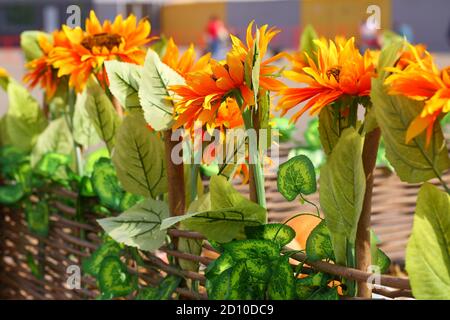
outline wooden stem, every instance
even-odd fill
[[[173,162],[171,157],[172,151],[179,142],[180,141],[172,141],[172,131],[167,129],[164,133],[165,151],[165,158],[167,175],[168,183],[168,194],[169,208],[171,216],[177,216],[185,214],[185,195],[184,172],[184,168],[183,163],[177,164]]]
[[[373,172],[375,167],[380,137],[380,129],[377,128],[366,134],[363,148],[362,157],[363,164],[366,180],[366,186],[362,211],[359,219],[356,240],[356,263],[357,269],[366,273],[371,264],[370,224],[371,220],[371,210],[373,186],[374,177]],[[366,281],[358,281],[358,297],[367,298],[371,298],[372,293],[371,289]]]

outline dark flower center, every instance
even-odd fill
[[[110,50],[120,45],[122,37],[121,36],[116,34],[100,33],[101,34],[96,34],[92,36],[85,37],[81,43],[84,47],[90,50],[94,47],[105,47],[109,49]]]
[[[339,77],[341,69],[340,67],[334,67],[327,70],[326,74],[329,80],[332,75],[338,83],[339,81]]]

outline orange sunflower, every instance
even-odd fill
[[[423,46],[414,46],[410,45],[409,50],[402,54],[403,60],[401,58],[394,68],[387,68],[392,74],[385,80],[385,84],[388,85],[388,93],[392,95],[402,95],[414,100],[425,102],[422,112],[411,122],[406,134],[406,144],[426,130],[426,145],[430,144],[434,124],[441,113],[448,113],[450,110],[450,66],[439,72],[430,54],[425,50]]]
[[[241,108],[254,104],[254,94],[251,83],[246,79],[246,70],[254,58],[254,54],[252,48],[255,42],[256,36],[251,34],[253,22],[249,24],[247,31],[247,47],[238,38],[231,36],[233,44],[231,51],[227,55],[225,61],[210,60],[208,68],[186,74],[186,85],[173,86],[170,88],[177,96],[175,107],[175,118],[174,129],[183,126],[188,129],[192,127],[196,121],[201,121],[209,130],[221,126],[216,122],[223,117],[228,118],[227,122],[242,125],[242,117],[241,112],[234,112],[237,105],[235,98],[238,94],[243,100]],[[260,90],[280,91],[283,86],[281,82],[275,79],[275,73],[279,71],[278,67],[269,64],[282,56],[280,54],[261,62],[259,84],[260,82]],[[258,30],[259,36],[258,49],[260,53],[258,57],[263,57],[267,51],[268,45],[277,32],[271,29],[267,31],[267,26],[263,26]]]
[[[52,40],[43,34],[38,36],[38,43],[42,51],[42,56],[27,63],[26,66],[28,72],[24,77],[24,81],[29,83],[30,87],[32,88],[39,84],[45,91],[47,100],[52,99],[62,79],[57,76],[57,69],[52,64],[51,54],[55,47],[64,47],[69,46],[69,42],[63,31],[55,31],[52,35]]]
[[[293,116],[292,121],[296,121],[305,111],[310,110],[310,114],[318,114],[322,108],[345,96],[358,97],[369,96],[371,87],[371,78],[375,76],[375,67],[371,53],[367,50],[363,56],[354,45],[354,37],[346,41],[340,39],[336,41],[316,40],[314,41],[317,47],[317,65],[306,53],[307,66],[303,67],[300,72],[296,70],[285,71],[284,75],[293,81],[306,84],[306,87],[298,88],[286,88],[280,91],[281,97],[277,108],[282,110],[282,115],[286,114],[292,108],[305,101],[309,100],[303,108],[302,108]]]
[[[170,67],[176,71],[182,76],[184,77],[187,73],[202,70],[208,67],[209,61],[211,57],[210,53],[205,54],[196,61],[196,54],[195,49],[192,43],[187,50],[180,56],[179,50],[172,37],[168,42],[166,47],[165,52],[161,60]]]
[[[72,29],[64,25],[62,29],[69,41],[69,46],[56,47],[52,52],[51,57],[53,66],[58,69],[58,77],[69,75],[69,85],[75,88],[77,92],[82,91],[90,75],[94,73],[103,84],[106,79],[106,74],[103,69],[103,62],[109,60],[118,60],[130,63],[143,64],[145,57],[145,50],[141,47],[153,39],[149,37],[151,29],[150,23],[144,19],[137,22],[136,17],[132,14],[125,20],[119,14],[113,22],[106,20],[101,24],[92,10],[90,16],[86,21],[85,30],[83,30],[79,27]]]

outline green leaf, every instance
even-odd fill
[[[49,210],[47,202],[42,200],[34,204],[30,202],[28,200],[25,207],[26,220],[27,220],[28,227],[32,233],[42,237],[47,237],[49,230]]]
[[[319,125],[318,127],[320,140],[326,155],[330,155],[333,149],[338,142],[341,132],[339,128],[339,120],[334,117],[333,112],[339,112],[337,109],[335,110],[333,104],[332,106],[327,106],[322,109],[319,114]],[[349,126],[348,117],[341,119],[341,127],[345,128]]]
[[[346,265],[347,261],[346,255],[347,249],[347,243],[354,244],[356,236],[357,225],[362,208],[365,189],[365,177],[362,160],[362,154],[363,138],[352,128],[348,128],[343,131],[338,142],[325,165],[321,168],[320,185],[320,203],[326,218],[327,226],[330,231],[332,241],[337,264]]]
[[[273,123],[273,128],[279,131],[280,136],[279,138],[280,142],[286,142],[291,140],[294,133],[296,129],[295,125],[288,120],[290,119],[284,118],[275,118],[270,121]]]
[[[25,31],[20,34],[20,43],[23,54],[24,52],[25,60],[28,62],[32,60],[36,59],[42,56],[43,52],[39,44],[39,37],[44,37],[52,43],[52,36],[47,33],[40,31],[29,30],[31,31]]]
[[[91,179],[87,176],[83,176],[81,179],[80,184],[80,188],[79,186],[80,191],[80,195],[84,197],[93,197],[97,195],[94,190],[93,187]]]
[[[125,211],[129,209],[140,202],[144,200],[144,197],[134,194],[127,192],[125,192],[120,202],[120,210],[121,212]]]
[[[17,183],[18,184],[8,185],[1,185],[0,188],[0,203],[6,205],[11,205],[17,202],[22,198],[24,194],[23,187],[21,184]]]
[[[329,229],[327,228],[326,221],[322,220],[312,231],[307,240],[306,245],[306,251],[308,260],[312,261],[316,261],[326,259],[335,260],[334,255],[332,243]]]
[[[27,260],[27,264],[29,268],[32,275],[38,279],[43,279],[44,276],[39,265],[37,260],[34,259],[33,255],[29,252],[28,251],[26,256]]]
[[[73,136],[75,141],[80,145],[87,149],[98,144],[101,140],[86,108],[87,107],[88,95],[87,88],[82,93],[77,96],[73,118]]]
[[[115,144],[115,135],[120,123],[120,119],[111,101],[99,84],[95,81],[91,79],[87,85],[87,94],[85,107],[94,126],[99,136],[105,143],[110,153]]]
[[[103,296],[107,298],[122,297],[127,295],[131,293],[135,288],[135,283],[129,273],[126,267],[117,256],[107,256],[102,261],[98,275],[98,280],[99,286]]]
[[[263,258],[269,260],[277,259],[280,255],[280,248],[278,244],[274,242],[268,240],[260,239],[251,239],[247,240],[239,240],[226,243],[222,245],[225,250],[230,253],[231,256],[234,261],[246,260],[251,259],[258,259]]]
[[[414,297],[418,299],[437,299],[450,300],[450,196],[437,188],[431,184],[425,183],[420,189],[417,202],[412,233],[407,246],[406,255],[406,269],[408,273]]]
[[[309,24],[307,25],[306,25],[302,33],[300,40],[300,45],[299,49],[301,53],[307,53],[310,58],[314,61],[317,62],[317,58],[316,54],[315,54],[317,50],[314,41],[314,40],[319,38],[313,26]]]
[[[339,296],[336,287],[332,288],[324,287],[318,289],[310,296],[308,300],[339,300]]]
[[[413,183],[424,182],[439,175],[450,166],[450,162],[442,131],[439,123],[435,123],[430,144],[426,148],[426,138],[424,133],[420,135],[407,144],[405,140],[407,130],[410,124],[422,111],[424,102],[416,101],[411,100],[403,96],[393,96],[388,94],[383,83],[388,73],[384,72],[372,81],[371,99],[373,103],[376,119],[382,133],[386,149],[386,156],[389,161],[402,181]],[[384,67],[393,66],[398,56],[398,52],[403,44],[402,42],[395,42],[381,51],[380,60]]]
[[[235,190],[225,177],[219,176],[212,176],[210,183],[210,192],[199,197],[200,198],[192,203],[189,212],[192,212],[197,207],[198,211],[193,213],[189,213],[182,216],[168,218],[163,221],[161,228],[166,229],[179,222],[183,221],[183,226],[188,229],[202,233],[209,239],[220,242],[227,242],[233,239],[242,239],[245,237],[244,232],[244,227],[250,225],[259,225],[264,223],[266,219],[266,209],[252,202]]]
[[[111,60],[109,61],[105,61],[105,69],[106,69],[109,81],[109,88],[112,94],[117,98],[121,105],[128,109],[141,109],[138,93],[139,91],[139,85],[141,78],[143,67],[135,64]]]
[[[279,257],[279,258],[273,271],[272,272],[272,276],[269,281],[267,290],[268,294],[268,298],[271,300],[293,300],[296,296],[296,288],[294,274],[293,270],[289,262],[289,257],[287,256]]]
[[[42,175],[42,176],[50,178],[54,177],[60,168],[67,165],[71,162],[71,158],[68,155],[50,152],[43,155],[41,159],[37,162],[33,170],[38,174]]]
[[[372,257],[372,262],[380,268],[380,272],[382,273],[386,273],[389,269],[391,262],[390,258],[384,253],[381,249],[377,248],[375,256],[373,254]]]
[[[119,183],[116,173],[115,169],[110,160],[106,158],[100,158],[95,164],[91,179],[93,187],[100,200],[102,204],[114,210],[120,210],[120,203],[124,193]]]
[[[103,148],[96,149],[96,150],[92,152],[87,154],[85,158],[86,158],[84,169],[85,174],[90,176],[92,173],[94,169],[94,167],[97,161],[101,158],[109,158],[109,152],[107,148],[103,147]]]
[[[160,230],[161,221],[169,216],[169,210],[167,204],[162,201],[154,200],[149,198],[134,206],[118,216],[97,220],[100,225],[105,231],[110,236],[119,243],[123,243],[129,246],[136,247],[142,250],[153,251],[161,247],[164,242],[166,234],[166,230]]]
[[[114,256],[120,253],[121,249],[118,243],[110,240],[105,242],[95,250],[89,258],[83,260],[82,265],[83,271],[86,273],[96,277],[98,275],[102,261],[108,256]]]
[[[295,237],[295,231],[289,226],[284,224],[278,223],[271,224],[267,224],[260,226],[249,226],[245,227],[245,232],[248,239],[262,239],[274,241],[276,243],[281,247],[282,247],[290,243]]]
[[[182,279],[181,277],[170,275],[165,277],[157,287],[149,287],[140,289],[136,300],[169,300],[174,292],[176,290]]]
[[[47,122],[40,108],[38,103],[32,96],[29,91],[12,79],[11,78],[7,86],[7,92],[9,100],[9,106],[5,120],[7,134],[9,142],[14,146],[24,151],[30,151],[36,142],[38,135],[47,127]]]
[[[279,166],[277,181],[278,190],[288,201],[292,201],[300,194],[308,195],[314,193],[316,190],[316,179],[314,167],[310,159],[303,155],[299,155],[292,158]]]
[[[61,157],[66,156],[72,156],[74,151],[73,146],[73,142],[72,135],[68,126],[64,118],[58,118],[60,119],[53,120],[44,131],[38,138],[36,144],[33,149],[31,155],[31,162],[32,166],[36,166],[36,165],[45,155],[49,153],[56,154],[60,154]]]
[[[136,112],[126,116],[117,133],[116,140],[116,144],[112,158],[115,167],[117,171],[117,175],[124,189],[129,192],[147,197],[155,198],[159,195],[167,192],[167,182],[166,171],[164,163],[164,157],[165,151],[163,142],[158,136],[156,132],[152,132],[148,129],[145,121],[141,113]]]
[[[308,125],[304,133],[304,138],[306,142],[309,149],[316,150],[321,149],[321,143],[319,133],[319,122],[318,118],[312,118],[308,123]]]
[[[144,115],[147,122],[151,127],[157,131],[165,130],[171,127],[173,120],[173,102],[167,98],[174,95],[168,90],[169,86],[184,84],[184,79],[175,71],[163,63],[161,61],[157,54],[152,50],[148,50],[143,69],[139,90],[140,103],[144,111]]]

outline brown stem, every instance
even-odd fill
[[[377,128],[366,134],[362,154],[362,158],[366,181],[366,186],[362,210],[359,220],[356,238],[356,265],[358,269],[366,273],[371,264],[370,224],[371,220],[371,209],[373,186],[374,177],[373,172],[375,167],[380,137],[380,129]],[[358,281],[358,297],[367,298],[371,298],[372,292],[369,284],[365,281]]]
[[[118,99],[116,97],[112,96],[112,102],[115,109],[120,118],[122,118],[124,114],[123,112],[123,108],[120,103]]]
[[[172,151],[179,142],[180,141],[172,141],[171,137],[172,135],[172,130],[168,130],[164,132],[165,150],[165,155],[166,167],[168,183],[168,194],[169,208],[171,216],[177,216],[185,214],[185,196],[184,173],[184,168],[183,163],[177,164],[174,163],[171,158]]]

